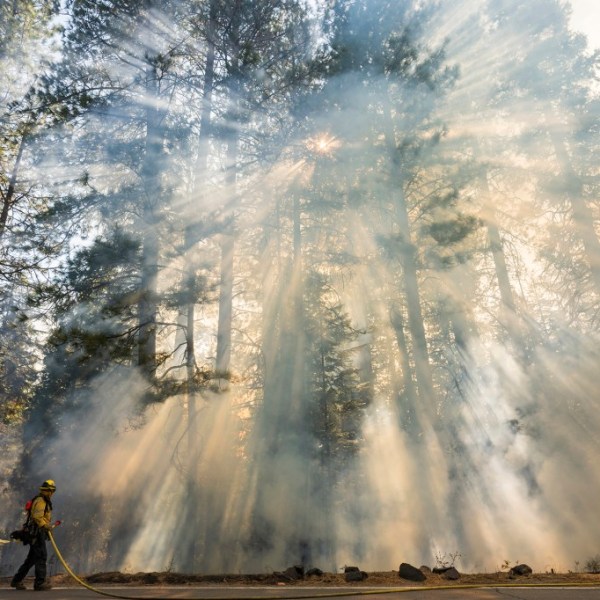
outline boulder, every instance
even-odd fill
[[[273,572],[273,576],[278,580],[281,580],[290,582],[300,580],[304,578],[304,568],[301,566],[293,566],[288,568],[282,572]]]
[[[426,580],[426,576],[422,571],[415,567],[407,563],[401,563],[399,570],[399,577],[412,581],[416,581],[418,582]]]
[[[365,572],[357,569],[355,570],[345,571],[345,582],[356,582],[365,580],[369,575]]]
[[[283,574],[293,580],[304,579],[304,566],[295,565],[286,569]]]
[[[313,567],[308,570],[305,575],[308,577],[315,576],[321,576],[325,573],[324,572],[318,568]]]
[[[438,574],[442,574],[452,568],[453,567],[447,566],[443,567],[434,567],[432,570],[433,573]]]
[[[532,574],[532,568],[525,564],[520,564],[512,567],[508,573],[508,578],[514,578],[518,576],[524,576]]]
[[[458,571],[453,567],[449,567],[449,568],[445,570],[445,572],[441,575],[443,579],[450,580],[456,580],[460,579],[460,575]]]

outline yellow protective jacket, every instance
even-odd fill
[[[47,499],[40,495],[34,498],[30,511],[32,521],[41,529],[50,529],[50,524],[52,521],[52,513],[51,515],[52,505],[49,499]]]

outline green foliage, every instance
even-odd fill
[[[66,268],[52,286],[46,287],[43,291],[44,296],[55,304],[57,325],[48,339],[46,383],[62,396],[68,388],[89,380],[114,364],[132,364],[136,332],[135,317],[139,291],[139,243],[117,229],[110,238],[98,238],[89,246],[80,250],[70,259]]]
[[[342,462],[351,458],[359,450],[363,412],[370,402],[370,382],[361,380],[355,363],[357,331],[352,328],[349,317],[322,275],[313,271],[308,274],[305,297],[306,329],[305,327],[310,378],[307,392],[311,400],[312,431],[328,458]]]
[[[387,49],[385,60],[386,70],[390,73],[404,77],[409,76],[414,69],[420,55],[409,30],[407,27],[404,31],[392,34],[386,43]]]
[[[81,249],[69,260],[66,273],[66,284],[69,291],[68,297],[72,295],[75,305],[90,303],[96,304],[102,300],[103,310],[108,316],[135,300],[140,258],[140,242],[117,227],[109,239],[98,237],[91,246]]]
[[[600,553],[594,556],[587,559],[583,567],[585,572],[590,573],[600,573]]]
[[[24,56],[20,53],[24,50],[20,44],[25,40],[33,43],[48,35],[49,20],[58,12],[60,5],[60,0],[20,0],[16,1],[4,0],[0,4],[0,60],[4,60],[9,57],[20,59]]]
[[[476,230],[480,223],[476,217],[469,215],[459,215],[450,219],[437,221],[428,225],[423,228],[424,233],[429,235],[439,244],[443,246],[448,246],[459,243]]]
[[[26,313],[7,298],[1,305],[0,336],[0,422],[6,425],[13,426],[21,423],[29,407],[38,377],[38,369],[35,363],[39,356],[33,330]]]

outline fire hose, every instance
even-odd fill
[[[590,582],[569,582],[568,584],[562,585],[554,583],[511,583],[479,584],[460,584],[429,586],[411,586],[399,588],[393,588],[362,590],[354,588],[349,591],[312,594],[269,596],[268,600],[305,600],[317,598],[328,598],[387,594],[424,591],[447,590],[482,589],[508,588],[513,587],[554,588],[587,587],[598,587],[598,583]],[[49,531],[49,537],[57,557],[69,575],[79,584],[91,591],[104,596],[125,600],[144,600],[141,598],[111,593],[95,588],[84,581],[74,573],[61,554],[56,544],[53,534]],[[261,596],[232,596],[230,597],[219,597],[219,600],[266,600]],[[153,597],[153,600],[174,600],[167,597]],[[210,600],[201,597],[193,600]]]

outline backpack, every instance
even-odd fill
[[[10,535],[10,538],[21,542],[25,545],[31,544],[39,534],[40,530],[39,526],[33,521],[31,514],[31,509],[35,500],[43,496],[39,494],[26,503],[25,508],[25,512],[27,516],[26,520],[23,524],[21,529],[13,531]],[[47,509],[52,510],[52,505],[49,499],[44,498],[46,504],[45,513]]]

